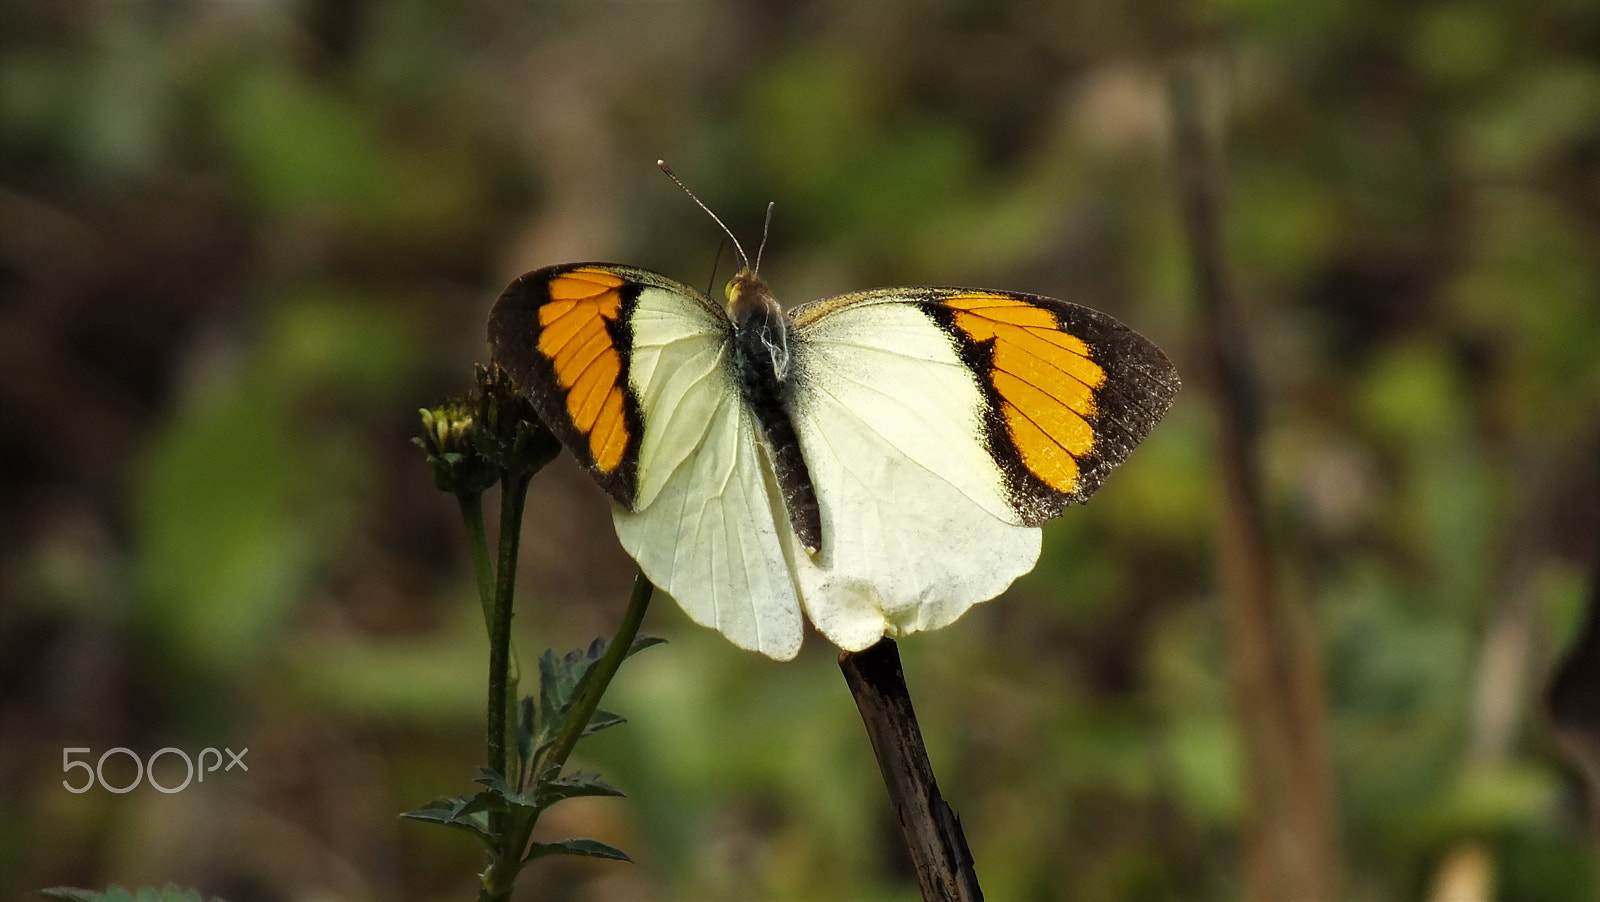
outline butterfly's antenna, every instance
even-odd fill
[[[718,224],[732,241],[747,269],[750,267],[750,261],[736,237],[728,227],[692,192],[663,160],[657,160],[657,166],[670,178],[705,212]]]
[[[713,296],[717,273],[720,263],[720,258],[722,253],[728,242],[725,238],[719,242],[717,251],[713,263],[713,267],[706,292],[707,297]]]
[[[765,245],[767,242],[774,206],[774,202],[769,202],[766,211],[761,243],[759,243],[754,272],[759,273],[759,269]]]

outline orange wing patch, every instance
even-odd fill
[[[1106,371],[1090,358],[1090,349],[1083,340],[1064,331],[1053,312],[1012,297],[974,293],[952,296],[943,302],[954,312],[954,324],[975,342],[993,340],[993,368],[988,378],[1002,402],[1001,414],[1025,466],[1050,488],[1069,493],[1075,489],[1079,473],[1078,459],[1088,455],[1096,439],[1090,419],[1098,410],[1094,394],[1106,381]]]
[[[539,351],[550,360],[557,379],[566,394],[566,410],[574,426],[588,437],[590,453],[601,472],[612,473],[621,463],[627,442],[622,386],[617,384],[623,363],[606,327],[620,315],[622,278],[600,269],[578,268],[554,277],[548,285],[550,300],[539,308]]]

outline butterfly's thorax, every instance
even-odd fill
[[[770,381],[780,390],[788,378],[791,360],[789,348],[790,326],[779,305],[764,282],[759,277],[742,271],[729,285],[728,315],[735,327],[738,361],[742,385],[748,394],[753,383]]]
[[[820,515],[813,486],[789,412],[796,374],[790,345],[792,326],[764,281],[750,270],[743,270],[729,283],[727,312],[733,327],[735,363],[741,394],[761,428],[771,454],[772,466],[793,528],[807,549],[815,552],[821,545]]]

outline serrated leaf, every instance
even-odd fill
[[[596,637],[586,650],[575,650],[568,653],[564,660],[567,672],[564,676],[571,682],[566,694],[565,704],[569,704],[583,689],[592,674],[594,666],[604,654],[606,642],[602,639]]]
[[[606,652],[607,642],[597,637],[586,649],[575,649],[558,658],[552,650],[547,649],[539,659],[540,682],[536,728],[529,730],[529,749],[521,761],[526,769],[530,762],[537,762],[543,754],[565,731],[573,702],[584,690],[594,673],[594,667]],[[596,711],[579,735],[580,738],[626,722],[621,716],[610,712]],[[656,637],[636,637],[629,647],[628,656],[667,641]]]
[[[469,833],[482,841],[492,849],[494,845],[493,837],[489,830],[486,822],[479,823],[472,820],[459,819],[444,821],[429,821],[445,827],[456,829]]]
[[[547,648],[539,655],[538,664],[541,685],[554,685],[562,664],[562,658],[551,648]]]
[[[547,732],[554,721],[556,712],[560,706],[560,680],[561,662],[552,649],[546,649],[538,658],[539,680],[538,723],[540,732]]]
[[[614,713],[597,709],[591,717],[589,722],[580,736],[587,736],[608,728],[626,723],[626,719]]]
[[[505,804],[492,793],[482,792],[474,796],[438,799],[418,809],[402,813],[401,817],[464,830],[475,835],[492,846],[492,839],[484,812],[493,809],[503,809]]]
[[[581,797],[625,797],[625,793],[599,779],[598,775],[590,775],[581,773],[544,782],[537,787],[537,796],[541,809],[546,808],[566,799]]]
[[[535,800],[531,793],[515,791],[501,774],[488,768],[480,768],[479,774],[474,781],[488,787],[486,792],[479,795],[490,795],[501,799],[506,806],[534,808]]]
[[[425,807],[401,813],[399,817],[431,823],[449,825],[454,822],[456,812],[453,810],[429,807]]]
[[[401,813],[401,817],[420,820],[437,821],[444,821],[454,817],[469,798],[464,796],[457,798],[443,798],[437,799],[417,809]]]
[[[508,800],[496,792],[485,790],[475,795],[456,814],[457,819],[470,815],[506,810],[509,806]]]
[[[197,890],[184,890],[174,884],[169,883],[159,891],[152,888],[144,887],[140,889],[136,898],[139,902],[143,902],[147,899],[151,902],[204,902]]]
[[[564,854],[632,862],[631,858],[615,847],[597,840],[576,838],[549,843],[533,843],[524,861],[528,861],[549,855]]]
[[[553,650],[546,650],[540,659],[539,735],[552,735],[557,731],[572,700],[585,682],[598,658],[594,646],[603,644],[597,639],[586,654],[583,650],[575,650],[558,659]]]
[[[503,796],[516,795],[515,791],[509,784],[503,775],[497,771],[486,767],[480,767],[474,781],[486,787],[491,791]]]
[[[536,728],[537,702],[532,696],[523,696],[517,705],[517,727],[516,732],[519,766],[519,772],[527,766],[532,754],[534,732]]]
[[[553,650],[546,650],[539,660],[540,679],[537,728],[531,732],[529,758],[536,756],[561,734],[573,700],[583,690],[593,673],[593,668],[605,651],[605,641],[596,638],[586,649],[574,649],[558,659]]]
[[[631,644],[626,657],[630,657],[646,649],[667,643],[666,638],[651,636],[637,636]]]

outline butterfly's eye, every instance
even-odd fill
[[[729,280],[725,287],[725,297],[730,304],[735,300],[737,288],[739,281],[737,277]]]

